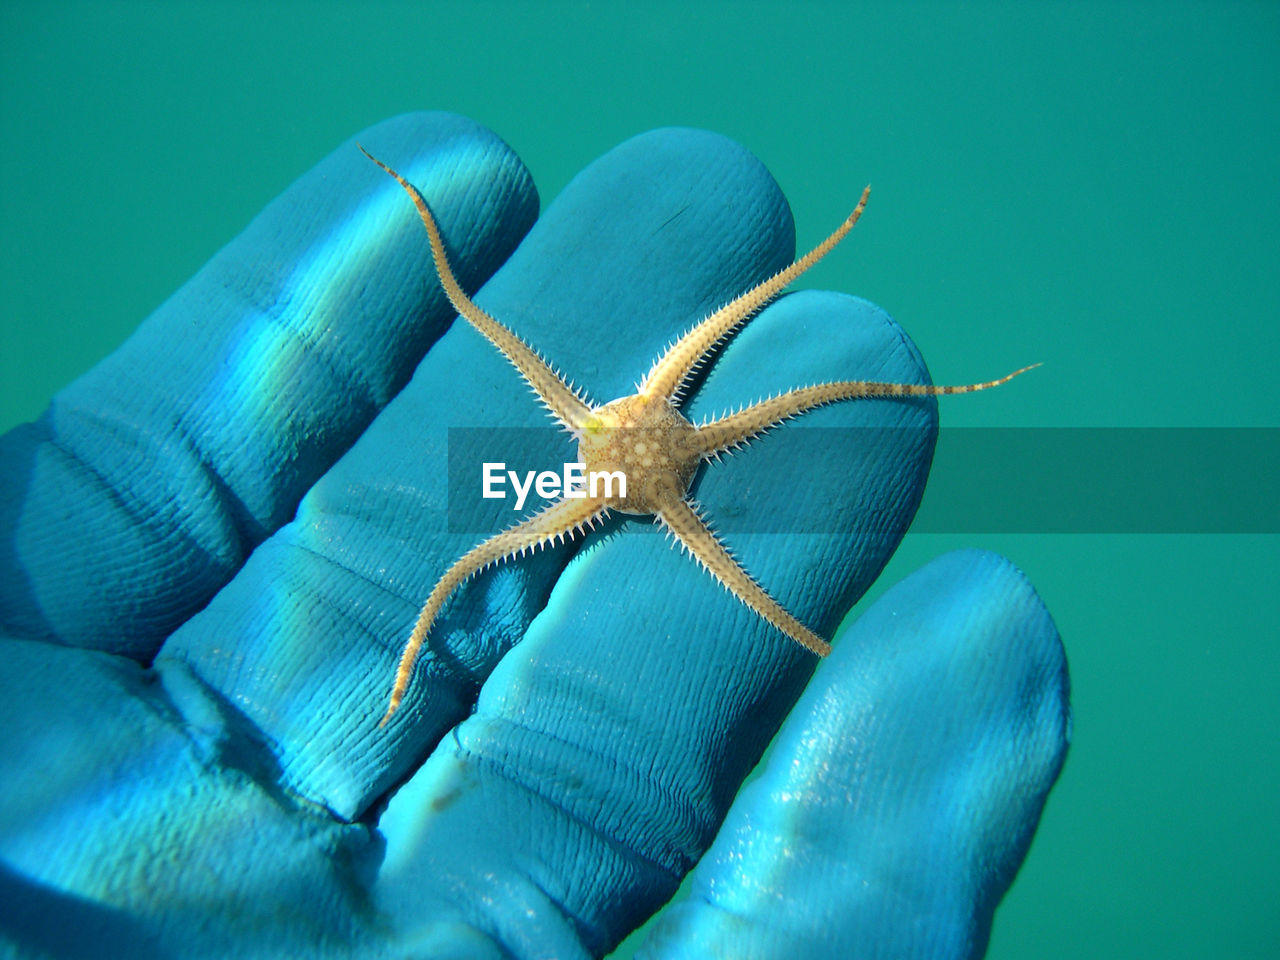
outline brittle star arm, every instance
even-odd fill
[[[1020,369],[996,380],[964,385],[927,385],[861,381],[845,381],[820,384],[790,391],[756,403],[737,412],[700,425],[697,430],[696,439],[703,457],[710,457],[746,442],[786,420],[818,407],[843,400],[871,397],[930,396],[976,392],[999,386],[1040,365],[1036,363]]]
[[[466,553],[449,568],[435,585],[422,608],[399,661],[388,708],[378,726],[385,726],[399,706],[408,687],[414,665],[424,642],[445,602],[454,590],[474,575],[489,566],[523,553],[572,538],[592,526],[608,512],[601,498],[563,498],[513,526],[489,538]]]
[[[639,393],[677,399],[688,379],[717,344],[758,312],[795,280],[818,262],[837,245],[859,220],[869,198],[870,186],[866,186],[853,211],[835,231],[802,258],[713,313],[681,337],[658,359],[640,384]]]
[[[654,516],[708,572],[741,601],[782,632],[819,656],[826,656],[831,649],[828,643],[794,617],[765,591],[729,552],[702,519],[695,507],[685,500],[678,500],[663,506]]]
[[[420,192],[401,175],[357,144],[364,154],[397,181],[411,198],[428,233],[435,268],[442,286],[453,307],[479,332],[498,348],[516,368],[554,418],[571,431],[582,430],[591,409],[558,372],[511,330],[476,305],[461,288],[449,263],[442,236],[434,217]]]

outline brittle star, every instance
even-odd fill
[[[773,626],[820,657],[830,652],[829,644],[787,611],[740,565],[707,524],[687,492],[700,464],[747,442],[788,419],[829,403],[856,398],[932,396],[973,392],[999,386],[1040,364],[1030,365],[993,381],[954,386],[852,381],[824,383],[788,391],[695,427],[677,408],[692,375],[725,338],[739,328],[835,247],[860,218],[869,197],[869,185],[844,223],[805,256],[711,314],[668,347],[638,385],[636,394],[593,406],[520,337],[475,304],[461,288],[451,268],[439,227],[421,193],[397,172],[360,146],[361,151],[398,182],[411,198],[428,233],[435,270],[449,300],[458,313],[508,358],[556,421],[579,438],[578,457],[587,475],[622,472],[627,481],[616,494],[564,497],[468,551],[443,574],[427,598],[400,658],[388,707],[379,725],[384,727],[402,702],[421,648],[445,602],[458,587],[480,571],[527,551],[573,538],[613,512],[653,516],[719,583]]]

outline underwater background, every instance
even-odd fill
[[[764,161],[790,198],[802,250],[828,234],[870,181],[874,198],[853,237],[798,285],[854,292],[886,307],[918,343],[937,383],[988,379],[1035,360],[1046,365],[1009,388],[940,403],[943,428],[1012,428],[1012,448],[1051,458],[1066,427],[1088,453],[1097,437],[1155,439],[1121,498],[1126,511],[1158,498],[1174,509],[1126,524],[1124,511],[1093,511],[1073,469],[1000,458],[998,478],[940,458],[918,523],[870,596],[952,547],[979,546],[1005,553],[1030,576],[1057,621],[1070,660],[1075,740],[1024,867],[994,919],[991,959],[1273,957],[1280,955],[1280,674],[1276,482],[1280,384],[1280,5],[1273,3],[365,3],[5,3],[0,8],[0,431],[37,416],[55,392],[102,357],[290,182],[357,130],[404,110],[443,109],[474,117],[511,143],[532,171],[545,207],[579,168],[622,140],[658,125],[704,126],[740,141]],[[962,498],[1022,497],[1018,524],[986,526],[955,507]]]

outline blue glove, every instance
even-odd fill
[[[400,712],[378,729],[400,649],[433,582],[466,548],[518,518],[510,504],[449,483],[448,460],[492,440],[487,427],[518,429],[519,469],[545,469],[572,459],[573,442],[553,429],[513,368],[445,307],[415,213],[400,189],[348,143],[290,189],[105,362],[59,395],[45,417],[0,440],[0,612],[7,666],[0,688],[0,940],[19,956],[585,957],[602,955],[657,909],[699,857],[695,899],[664,915],[645,948],[655,956],[779,956],[810,944],[817,955],[974,956],[982,954],[993,910],[1022,859],[1069,734],[1065,663],[1053,622],[1008,562],[981,552],[948,555],[898,586],[843,635],[794,712],[816,659],[743,607],[639,518],[619,518],[591,538],[491,568],[460,589],[438,619]],[[582,172],[532,228],[538,200],[523,166],[493,135],[455,116],[402,116],[361,134],[360,141],[419,185],[438,215],[463,286],[601,402],[627,393],[672,336],[791,260],[795,237],[785,199],[759,162],[721,137],[689,130],[656,131],[625,143]],[[800,620],[828,636],[886,562],[920,501],[937,421],[932,400],[847,402],[813,412],[705,471],[693,492],[744,565]],[[912,344],[880,309],[849,296],[807,291],[780,299],[731,342],[684,407],[694,421],[795,385],[831,379],[920,380],[928,376]],[[741,782],[786,719],[764,775],[733,802]],[[788,448],[787,432],[825,426]]]

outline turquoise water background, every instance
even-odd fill
[[[106,354],[280,190],[357,129],[404,110],[443,108],[481,120],[515,147],[535,175],[545,206],[581,166],[633,133],[668,124],[708,127],[743,142],[769,166],[790,198],[802,247],[827,234],[870,180],[875,196],[854,237],[802,283],[862,294],[886,307],[918,342],[938,382],[968,382],[1042,359],[1046,366],[1008,389],[942,403],[943,425],[1280,427],[1280,328],[1280,5],[1272,3],[1139,3],[703,4],[685,3],[223,4],[5,2],[0,5],[0,304],[0,430],[38,415],[53,393]],[[1075,742],[1025,866],[994,922],[991,959],[1273,957],[1280,955],[1280,653],[1276,652],[1280,539],[1273,535],[910,534],[882,580],[884,586],[952,546],[984,546],[1007,554],[1031,576],[1057,620],[1072,664]]]

